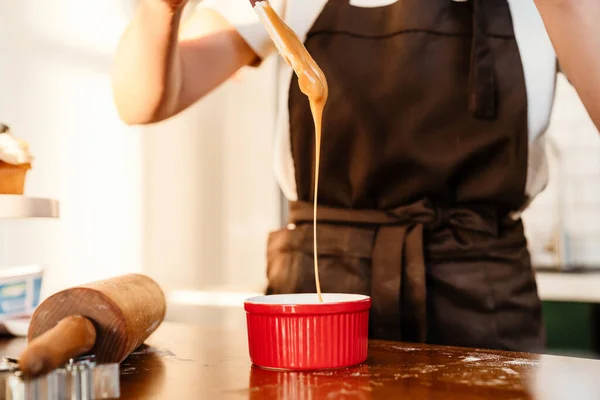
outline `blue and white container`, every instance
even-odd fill
[[[33,312],[40,302],[41,290],[43,275],[43,267],[35,264],[30,266],[24,266],[0,268],[0,323],[18,318],[26,318],[31,316]]]

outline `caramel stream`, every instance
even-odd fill
[[[315,163],[313,227],[314,269],[317,294],[320,302],[323,302],[320,284],[318,266],[317,237],[317,200],[318,196],[322,117],[323,111],[328,95],[328,85],[324,74],[295,33],[283,22],[267,1],[260,1],[255,4],[254,8],[282,57],[293,69],[298,77],[299,89],[308,97],[315,127]]]

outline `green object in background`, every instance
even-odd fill
[[[592,323],[592,305],[584,303],[560,302],[546,302],[543,302],[543,314],[547,337],[547,351],[550,353],[577,353],[583,356],[588,355],[593,357],[593,349],[592,334],[593,330]]]

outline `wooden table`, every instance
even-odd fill
[[[267,371],[252,367],[248,358],[245,331],[166,323],[147,342],[149,346],[139,349],[121,365],[122,399],[290,399],[374,399],[516,399],[534,398],[530,387],[538,386],[546,390],[547,394],[535,398],[577,399],[600,398],[600,388],[596,382],[600,372],[600,362],[582,359],[474,350],[434,346],[379,342],[371,342],[369,361],[364,365],[340,370],[305,373]],[[0,356],[17,356],[25,344],[23,339],[1,339],[0,344]],[[590,397],[582,392],[587,386]],[[537,377],[537,385],[530,382]]]

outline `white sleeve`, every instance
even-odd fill
[[[225,18],[238,32],[246,42],[260,58],[261,60],[265,59],[276,50],[275,46],[266,31],[252,7],[249,0],[203,0],[198,4],[197,8],[208,8],[217,12]],[[281,15],[285,0],[270,0],[269,2],[276,12]]]

